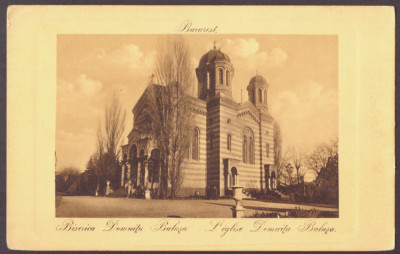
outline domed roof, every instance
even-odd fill
[[[267,85],[267,83],[265,79],[265,78],[260,75],[257,74],[257,75],[251,78],[249,84],[250,86],[250,84],[263,85]]]
[[[215,50],[210,50],[208,53],[204,54],[200,60],[199,65],[199,67],[205,67],[206,65],[211,63],[215,61],[225,61],[230,63],[230,58],[226,54],[219,50],[213,49]]]

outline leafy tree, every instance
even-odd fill
[[[338,203],[338,154],[328,158],[325,168],[321,168],[316,179],[317,189],[319,196],[319,198],[321,201],[333,203]]]
[[[338,138],[328,143],[322,143],[318,144],[315,148],[307,157],[307,164],[308,168],[313,171],[316,176],[315,185],[315,201],[335,203],[339,202],[338,201]]]
[[[71,185],[79,178],[80,173],[79,169],[78,169],[74,167],[67,167],[65,168],[64,168],[56,174],[56,192],[66,192]]]

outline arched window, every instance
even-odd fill
[[[130,159],[135,159],[137,156],[137,149],[136,145],[132,145],[130,149]]]
[[[235,186],[236,185],[238,184],[238,173],[236,167],[233,167],[231,170],[231,178],[232,176],[231,184]]]
[[[267,92],[265,89],[264,94],[264,103],[267,103]]]
[[[226,74],[226,85],[229,86],[230,86],[230,73],[227,69]]]
[[[190,144],[191,143],[187,144],[185,151],[184,156],[185,159],[189,159],[190,151]]]
[[[245,136],[243,136],[243,162],[246,163],[247,163],[247,147],[248,149],[247,141],[247,137]]]
[[[249,160],[248,160],[250,164],[253,164],[254,162],[254,142],[252,137],[250,137],[249,148]]]
[[[229,133],[227,136],[227,150],[231,151],[231,136]]]
[[[198,128],[194,128],[192,140],[192,159],[197,160],[199,159],[199,130]]]
[[[255,163],[254,148],[254,136],[253,132],[250,128],[246,127],[243,132],[243,162],[245,163],[249,163],[253,164]]]
[[[259,102],[262,102],[262,90],[263,89],[259,88]]]
[[[223,78],[224,74],[223,73],[223,69],[219,69],[219,76],[220,84],[223,84]]]
[[[266,156],[268,159],[269,155],[269,148],[270,150],[269,144],[266,144]]]

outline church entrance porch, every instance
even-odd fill
[[[227,158],[223,160],[224,168],[224,184],[223,188],[224,192],[223,192],[225,196],[229,196],[233,195],[233,191],[232,186],[239,184],[239,169],[238,171],[240,161],[236,159]]]
[[[160,185],[161,179],[162,163],[159,150],[157,149],[153,149],[150,156],[145,155],[142,149],[138,156],[136,156],[136,147],[133,145],[131,149],[130,159],[124,159],[122,168],[121,181],[121,187],[127,190],[132,187],[135,191],[142,190],[151,190],[153,194],[158,192]]]
[[[271,165],[266,164],[264,165],[265,177],[265,186],[267,191],[271,191],[276,190],[277,186],[277,182],[276,175],[275,171],[272,169]]]

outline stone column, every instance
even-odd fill
[[[223,72],[223,84],[221,84],[226,86],[227,85],[226,74],[226,70],[224,67]]]
[[[138,160],[137,176],[137,186],[140,186],[141,182],[140,184],[141,172],[141,167],[142,163],[141,160]]]
[[[157,181],[157,189],[160,189],[161,183],[162,166],[162,164],[161,159],[158,164],[158,171],[157,178],[158,176]]]
[[[207,74],[207,82],[206,80],[207,84],[207,91],[208,93],[208,89],[210,88],[210,75],[208,71],[206,72]]]
[[[131,180],[131,174],[132,162],[128,162],[127,165],[127,179],[125,180],[129,180],[127,181]]]
[[[273,189],[273,181],[272,177],[269,178],[270,182],[270,191],[274,190]]]
[[[148,176],[149,164],[148,160],[144,160],[143,162],[144,166],[144,178],[145,194],[145,199],[147,200],[151,199],[151,195],[150,190],[148,187]]]
[[[125,163],[124,163],[121,170],[122,170],[121,175],[121,187],[124,187],[124,182],[125,178],[124,180],[125,172],[125,167],[126,167]]]
[[[144,160],[143,162],[144,166],[144,185],[147,189],[148,176],[149,164],[148,160]]]

